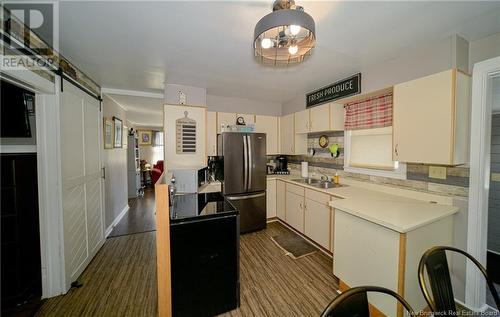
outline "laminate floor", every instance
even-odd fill
[[[241,308],[221,315],[225,317],[242,316],[319,316],[326,305],[336,296],[337,282],[332,273],[332,259],[320,252],[295,260],[286,255],[270,238],[289,229],[277,222],[269,223],[267,229],[241,236],[240,263],[241,297]],[[108,239],[95,258],[79,279],[83,284],[81,288],[69,290],[68,294],[49,299],[43,306],[36,316],[156,316],[157,309],[155,232],[141,233]]]
[[[131,234],[146,232],[156,230],[155,209],[155,196],[153,188],[146,188],[144,191],[144,196],[134,199],[129,202],[130,207],[126,214],[114,228],[109,236],[110,237],[114,237]]]
[[[67,294],[48,299],[38,312],[36,316],[76,317],[81,316],[109,317],[114,316],[156,316],[157,308],[156,267],[156,246],[155,231],[151,232],[129,235],[113,238],[109,238],[78,280],[84,285],[79,288],[71,288]]]

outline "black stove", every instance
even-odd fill
[[[209,317],[218,315],[237,308],[240,302],[239,261],[239,252],[240,218],[238,210],[219,193],[207,193],[205,194],[184,194],[174,195],[171,208],[170,243],[171,268],[172,312],[173,317]]]
[[[199,194],[195,193],[183,194],[178,194],[174,196],[171,208],[170,209],[170,218],[172,223],[181,222],[194,218],[198,219],[203,218],[218,217],[216,216],[227,215],[237,212],[233,205],[225,199],[223,195],[217,192],[218,193],[209,193]]]

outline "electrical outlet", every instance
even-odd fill
[[[429,178],[442,179],[446,179],[447,177],[447,171],[446,167],[440,166],[429,166]]]

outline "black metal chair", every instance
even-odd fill
[[[417,316],[413,310],[403,297],[391,290],[386,288],[374,286],[361,286],[352,288],[342,293],[331,302],[322,313],[321,317],[370,317],[367,293],[371,292],[383,293],[392,296],[397,299],[411,316]]]
[[[436,246],[426,251],[420,260],[418,274],[420,288],[432,312],[439,312],[441,316],[456,316],[457,310],[452,287],[450,274],[447,260],[446,251],[456,252],[463,255],[474,263],[485,277],[489,289],[493,296],[497,308],[500,308],[500,300],[493,283],[489,277],[485,268],[473,257],[464,251],[453,247],[443,246]],[[431,295],[427,286],[427,282],[425,278],[425,271],[426,269],[432,293]]]

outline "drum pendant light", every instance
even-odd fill
[[[254,32],[254,51],[256,59],[260,62],[266,65],[279,66],[285,66],[302,62],[306,57],[310,55],[316,41],[315,32],[315,23],[313,19],[309,14],[305,13],[302,7],[296,6],[294,0],[275,0],[273,6],[273,11],[265,16],[256,24]]]

